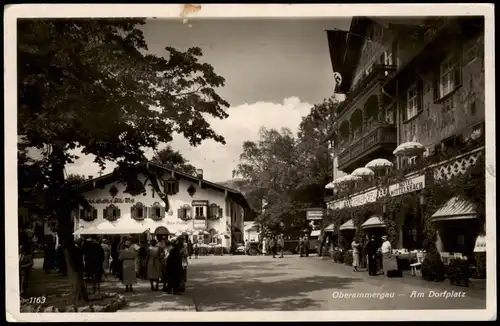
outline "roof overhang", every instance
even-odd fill
[[[186,180],[193,182],[200,183],[203,188],[210,188],[225,193],[229,199],[231,199],[245,209],[251,209],[246,199],[242,193],[233,189],[196,177],[174,169],[169,168],[150,162],[146,162],[135,165],[136,173],[142,173],[149,170],[173,173]],[[113,172],[94,179],[88,180],[72,188],[81,193],[87,192],[97,188],[102,187],[112,182],[119,181],[120,177],[117,173]]]

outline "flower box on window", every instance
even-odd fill
[[[136,220],[143,220],[146,218],[147,214],[147,207],[142,204],[143,203],[138,202],[133,206],[131,208],[131,217]]]
[[[149,217],[154,220],[157,221],[161,220],[164,218],[165,214],[165,208],[162,206],[157,202],[155,202],[151,208],[149,210]]]
[[[116,221],[119,217],[120,219],[121,212],[119,208],[112,204],[108,206],[103,210],[103,217],[109,221]]]

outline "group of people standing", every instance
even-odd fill
[[[137,282],[137,278],[146,279],[150,281],[151,291],[159,291],[159,284],[163,285],[161,290],[168,293],[179,294],[185,292],[185,285],[187,281],[187,273],[188,259],[191,255],[189,240],[181,237],[168,240],[165,236],[159,241],[152,239],[147,247],[145,241],[139,245],[131,239],[124,238],[119,242],[114,242],[110,249],[111,261],[110,268],[112,273],[120,279],[126,288],[125,292],[133,292],[133,285]]]
[[[393,263],[394,260],[392,256],[392,246],[386,235],[382,236],[382,244],[380,247],[374,234],[369,239],[364,249],[365,252],[368,270],[370,276],[377,276],[381,268],[386,278],[391,270],[397,269],[397,264],[395,267]],[[351,244],[353,259],[352,267],[355,272],[359,271],[361,256],[361,243],[355,238]]]

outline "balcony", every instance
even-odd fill
[[[375,64],[368,73],[361,77],[352,90],[348,94],[347,99],[338,107],[338,112],[342,114],[352,101],[356,99],[358,95],[370,88],[373,83],[383,80],[391,78],[393,73],[397,70],[397,65],[391,65]]]
[[[382,156],[387,154],[391,155],[397,144],[397,140],[396,127],[391,125],[380,125],[365,133],[363,137],[352,141],[349,146],[339,153],[338,160],[340,170],[350,170],[359,167],[364,166],[364,161],[371,159],[372,156],[380,155]]]

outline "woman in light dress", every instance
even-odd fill
[[[108,243],[107,239],[102,239],[101,245],[104,251],[104,255],[103,268],[104,272],[107,272],[109,269],[110,271],[110,261],[111,247]]]
[[[126,287],[126,292],[134,292],[132,287],[137,281],[136,272],[136,268],[137,252],[131,248],[131,243],[128,239],[124,245],[124,249],[120,253],[119,260],[123,262],[122,278],[122,282]]]
[[[354,272],[358,272],[358,270],[360,263],[360,244],[357,240],[356,238],[352,241],[351,245],[352,249],[353,260],[352,264]]]
[[[397,269],[397,263],[395,258],[393,257],[392,252],[392,248],[391,244],[386,235],[385,234],[382,238],[383,243],[382,244],[381,248],[382,258],[382,266],[384,274],[387,279],[388,276],[388,272]]]

